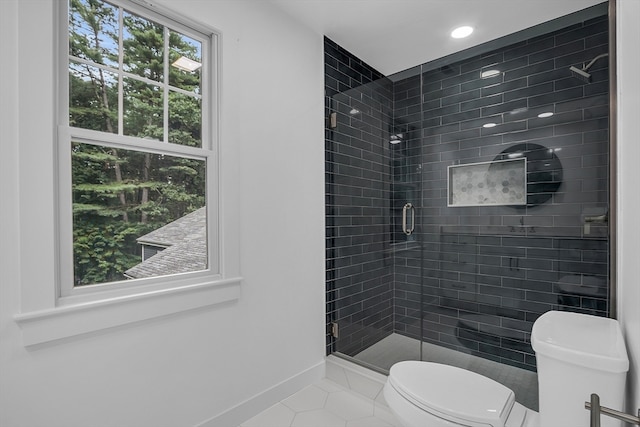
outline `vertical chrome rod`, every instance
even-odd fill
[[[593,392],[590,397],[590,406],[591,404],[590,413],[590,427],[600,427],[600,403],[599,396]]]

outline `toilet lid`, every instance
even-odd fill
[[[514,393],[510,389],[495,381],[483,376],[467,370],[451,366],[429,362],[413,361],[405,361],[394,364],[391,368],[388,380],[391,386],[409,401],[424,410],[447,420],[469,426],[496,427],[503,427],[514,403],[515,399]]]

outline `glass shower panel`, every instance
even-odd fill
[[[514,391],[517,400],[535,411],[537,404],[536,360],[529,341],[533,322],[548,310],[564,310],[604,316],[609,315],[609,89],[607,8],[605,3],[542,25],[381,79],[357,58],[325,39],[327,107],[326,165],[327,201],[327,349],[385,372],[397,361],[415,359],[444,363],[469,369],[501,382]],[[576,78],[573,69],[587,70],[590,79]]]
[[[391,218],[394,213],[392,206],[392,175],[390,134],[392,95],[391,81],[381,79],[337,94],[331,98],[329,132],[326,154],[327,182],[327,272],[328,299],[331,303],[327,321],[332,325],[333,350],[348,356],[366,358],[367,349],[393,332],[393,263]],[[366,360],[370,363],[376,364],[375,360]],[[370,351],[374,356],[378,351]]]
[[[608,152],[609,76],[607,59],[593,64],[590,83],[573,77],[570,69],[608,52],[608,22],[606,14],[577,24],[434,69],[425,63],[422,72],[423,119],[421,240],[424,246],[423,271],[423,359],[459,365],[506,383],[527,407],[537,408],[534,354],[530,344],[532,322],[548,310],[565,310],[606,316],[608,312]],[[500,365],[513,369],[513,383],[507,377]],[[526,185],[526,200],[521,194]]]

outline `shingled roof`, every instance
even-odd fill
[[[132,278],[143,278],[203,270],[207,267],[206,220],[206,207],[203,207],[164,226],[138,238],[137,242],[142,245],[148,245],[166,248],[137,265],[125,271],[125,276]]]

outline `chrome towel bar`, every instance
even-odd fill
[[[600,400],[598,395],[594,393],[595,394],[591,394],[591,398],[590,402],[585,402],[585,409],[590,410],[590,427],[600,427],[600,414],[604,414],[624,422],[637,425],[640,425],[640,408],[638,411],[638,417],[605,407],[600,406]]]

